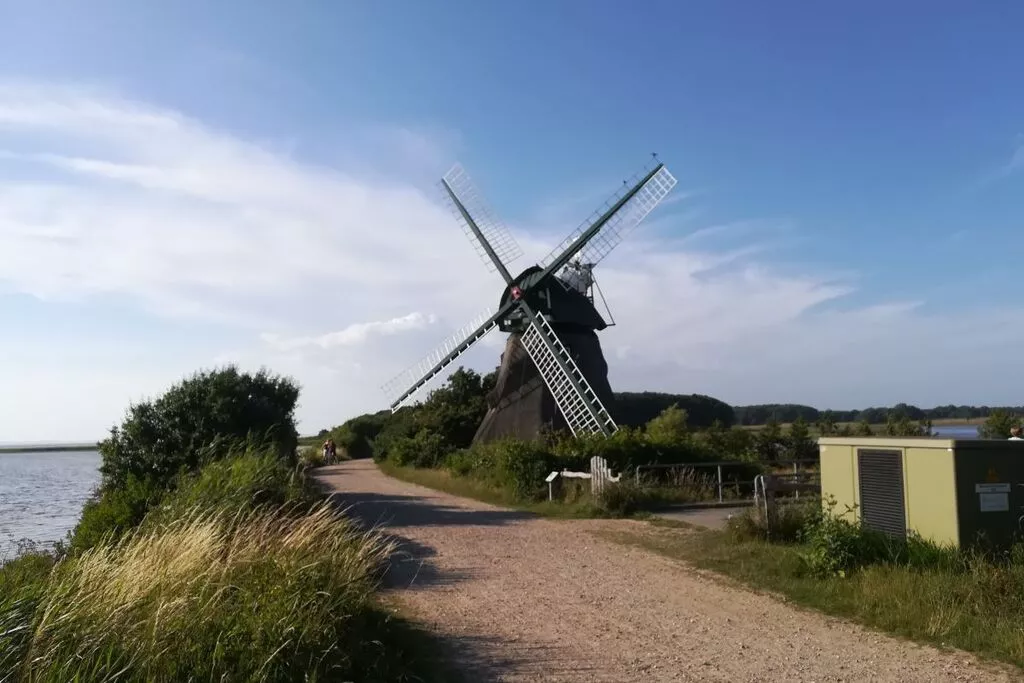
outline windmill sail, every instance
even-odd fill
[[[669,193],[677,182],[665,165],[661,166],[601,227],[576,254],[573,259],[585,264],[596,264],[604,258],[621,242],[624,237],[635,229],[643,220]],[[546,268],[553,263],[613,207],[624,197],[630,188],[623,184],[623,188],[615,193],[585,221],[569,235],[546,257],[539,264],[542,268]]]
[[[441,179],[445,198],[462,228],[491,272],[500,270],[507,283],[511,279],[507,271],[507,264],[522,256],[523,252],[511,233],[499,218],[493,213],[470,177],[460,165],[456,165]]]
[[[619,429],[614,421],[546,319],[532,311],[526,311],[531,321],[521,337],[521,342],[527,351],[552,394],[558,407],[575,436],[603,433],[609,436]]]
[[[454,333],[437,348],[413,366],[404,371],[386,383],[382,389],[392,402],[390,406],[393,413],[431,379],[440,373],[457,358],[463,354],[497,325],[497,318],[507,309],[503,309],[497,314],[492,314],[491,310],[487,309],[472,321]]]

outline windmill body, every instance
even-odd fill
[[[384,386],[392,396],[392,411],[401,406],[470,347],[495,328],[509,335],[501,360],[496,388],[488,396],[488,411],[473,441],[484,442],[504,437],[535,438],[545,427],[556,429],[567,427],[576,435],[600,433],[609,436],[618,429],[611,414],[613,395],[607,377],[607,365],[596,333],[608,326],[595,306],[591,291],[595,284],[592,270],[671,190],[677,181],[661,163],[615,193],[593,216],[578,227],[542,261],[513,277],[505,264],[522,254],[510,233],[492,214],[462,168],[454,167],[442,180],[443,190],[463,228],[485,260],[505,282],[496,313],[485,312],[417,364]]]
[[[499,323],[499,330],[510,333],[500,360],[495,388],[487,396],[488,410],[474,438],[474,444],[509,437],[530,440],[539,436],[543,430],[561,430],[569,427],[544,379],[521,340],[525,326],[521,318]],[[538,266],[533,266],[514,279],[533,311],[548,318],[549,323],[600,402],[610,414],[614,414],[613,393],[608,380],[608,366],[603,354],[597,332],[606,328],[607,324],[585,292],[584,283],[566,281],[570,286],[566,287],[552,280],[548,286],[535,286],[543,270]],[[506,287],[499,303],[499,308],[511,299],[511,285]]]

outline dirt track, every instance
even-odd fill
[[[1024,680],[1013,673],[977,662],[969,655],[915,645],[814,613],[796,609],[769,597],[730,587],[682,564],[641,549],[623,546],[593,535],[594,530],[640,528],[643,522],[545,520],[387,478],[370,461],[354,461],[320,469],[319,478],[365,521],[382,525],[404,545],[390,580],[391,588],[414,616],[447,639],[458,662],[474,681],[656,682],[665,681],[740,682],[767,681],[883,681],[915,682]]]

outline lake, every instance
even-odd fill
[[[951,439],[974,439],[978,438],[979,425],[964,424],[959,425],[945,425],[933,426],[932,431],[934,436]]]
[[[0,452],[0,561],[13,555],[20,540],[27,539],[42,544],[50,544],[64,539],[68,531],[76,525],[84,504],[100,481],[99,467],[101,460],[98,451],[57,451],[25,452]]]

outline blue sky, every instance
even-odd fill
[[[543,254],[656,151],[680,181],[673,195],[598,273],[620,325],[602,336],[616,387],[709,393],[733,402],[796,401],[842,408],[881,403],[1024,403],[1004,378],[1024,336],[1016,255],[1024,248],[1024,96],[1016,85],[1024,52],[1017,35],[1024,8],[1014,3],[873,2],[810,8],[806,3],[648,2],[627,13],[610,1],[517,2],[259,3],[0,2],[0,296],[8,389],[0,399],[0,439],[93,438],[118,419],[129,401],[148,396],[194,368],[230,361],[292,373],[307,387],[299,417],[312,430],[385,403],[376,387],[495,299],[498,289],[437,199],[435,180],[457,159],[467,167],[533,259]],[[466,360],[488,370],[498,349],[493,339]]]

